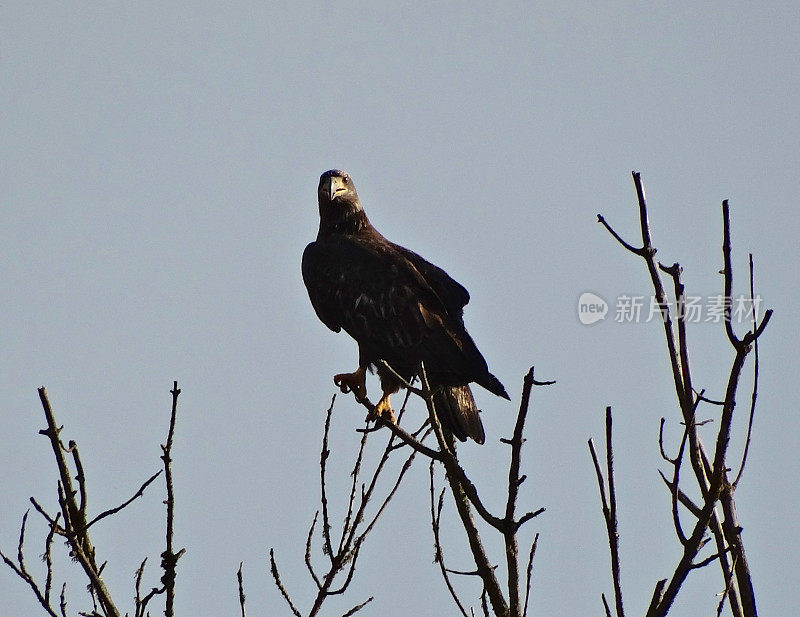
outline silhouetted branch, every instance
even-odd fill
[[[30,587],[43,609],[52,617],[59,617],[50,603],[50,592],[52,577],[52,561],[51,552],[54,526],[52,524],[45,543],[45,560],[47,568],[45,590],[41,589],[27,569],[24,558],[24,543],[27,518],[30,511],[26,511],[22,518],[17,551],[17,559],[16,563],[7,556],[0,550],[0,556],[8,567],[12,569]]]
[[[608,603],[606,598],[605,593],[601,593],[601,598],[604,609],[605,615],[607,617],[612,617],[612,614]]]
[[[672,322],[669,314],[666,294],[658,272],[659,268],[655,259],[656,250],[653,246],[651,237],[644,189],[639,172],[632,172],[638,200],[640,226],[643,244],[642,249],[634,249],[622,240],[601,215],[598,215],[598,219],[615,238],[619,242],[629,250],[640,256],[645,260],[655,292],[656,300],[659,306],[666,308],[666,314],[663,320],[673,377],[681,408],[685,408],[683,384],[681,371]]]
[[[757,336],[753,342],[754,357],[753,372],[753,382],[746,438],[738,473],[732,484],[734,491],[738,484],[744,471],[750,447],[756,405],[759,375],[759,361],[758,338]],[[749,285],[751,302],[755,298],[754,285],[754,275],[753,256],[751,252],[749,255]],[[752,322],[753,332],[757,331],[757,324],[758,318],[756,305],[754,303],[752,309]]]
[[[147,487],[156,479],[160,476],[163,470],[160,470],[147,479],[132,497],[117,507],[104,511],[87,524],[87,529],[101,520],[107,517],[117,513],[132,503],[136,499],[142,496]]]
[[[438,419],[425,368],[421,363],[420,368],[423,396],[428,410],[430,422],[439,445],[439,449],[443,456],[442,461],[445,468],[457,511],[467,535],[468,541],[479,575],[483,581],[485,591],[496,615],[504,616],[509,614],[509,608],[486,552],[471,512],[470,501],[466,491],[466,486],[471,486],[476,498],[477,492],[471,482],[466,483],[467,479],[455,456],[452,437],[447,438]],[[490,515],[487,510],[486,514],[496,521],[501,520]]]
[[[622,246],[643,258],[647,266],[657,303],[661,309],[668,352],[676,392],[685,428],[676,458],[667,457],[663,441],[664,418],[659,429],[659,447],[663,459],[673,466],[672,480],[660,474],[670,491],[673,520],[676,534],[683,547],[683,553],[671,577],[657,582],[647,616],[660,617],[667,614],[683,582],[691,571],[719,561],[734,617],[756,617],[755,600],[733,500],[733,490],[741,476],[751,438],[757,388],[758,361],[756,356],[754,371],[755,381],[751,401],[747,435],[741,466],[734,483],[728,481],[726,458],[739,379],[745,360],[769,322],[773,311],[767,310],[759,324],[757,315],[753,314],[752,329],[739,339],[734,332],[731,317],[733,275],[731,261],[730,213],[727,200],[723,202],[723,251],[724,324],[726,335],[735,351],[723,401],[716,401],[695,391],[690,370],[685,309],[685,289],[681,279],[682,270],[678,262],[668,267],[655,260],[644,192],[639,173],[633,172],[639,210],[642,246],[639,250],[623,240],[600,215],[598,219]],[[697,430],[702,423],[695,418],[698,406],[703,402],[721,407],[714,450],[713,459],[709,460]],[[695,504],[680,487],[681,477],[680,470],[685,451],[687,452],[703,503]],[[674,305],[677,311],[673,322],[669,301],[661,280],[662,271],[673,279]],[[717,553],[697,561],[698,553],[706,544],[705,532],[711,532],[717,545]],[[687,533],[683,529],[678,508],[680,502],[695,518],[691,531]],[[723,516],[721,521],[713,507],[721,503]],[[751,255],[750,297],[754,299]],[[601,495],[607,520],[607,503],[601,487]],[[599,466],[593,453],[599,482],[601,478]],[[732,585],[732,570],[736,575],[736,583]],[[727,560],[730,552],[733,556],[733,565]]]
[[[606,480],[603,474],[592,439],[589,439],[588,443],[596,474],[600,493],[604,518],[606,526],[611,558],[612,581],[614,586],[616,613],[617,617],[624,617],[624,613],[621,586],[619,547],[618,545],[619,539],[616,510],[616,494],[614,478],[612,429],[612,416],[610,405],[605,412],[606,459],[607,483],[608,494],[606,491]],[[610,612],[603,596],[603,600],[607,613]]]
[[[518,489],[525,477],[519,475],[521,446],[524,442],[523,436],[524,424],[528,409],[531,389],[534,384],[547,385],[553,382],[535,382],[532,367],[524,381],[520,407],[513,436],[510,440],[500,440],[512,447],[509,471],[508,496],[504,517],[500,518],[491,514],[479,499],[477,490],[459,463],[452,437],[445,435],[437,416],[424,366],[420,365],[423,397],[429,410],[429,419],[437,440],[455,504],[465,530],[476,567],[476,573],[483,579],[485,593],[496,615],[521,615],[522,608],[519,593],[519,573],[517,531],[522,524],[544,511],[543,508],[526,514],[518,520],[514,519]],[[496,576],[495,569],[489,561],[471,512],[471,504],[482,518],[503,535],[506,550],[508,601],[504,596]]]
[[[55,457],[60,480],[59,502],[64,522],[64,529],[56,528],[56,532],[65,537],[69,543],[73,556],[81,565],[91,584],[91,591],[95,595],[103,613],[109,617],[118,617],[119,613],[103,580],[95,560],[95,550],[90,540],[87,529],[85,477],[77,453],[77,446],[71,441],[69,449],[64,448],[59,436],[63,427],[58,427],[45,389],[44,386],[38,390],[48,427],[39,432],[49,438]],[[80,471],[76,476],[79,486],[78,490],[74,488],[70,468],[63,453],[71,451]],[[55,519],[46,516],[49,522]],[[80,496],[80,504],[76,496]]]
[[[438,498],[438,503],[435,497],[434,478],[434,463],[432,460],[429,466],[430,486],[430,505],[431,521],[434,543],[434,562],[439,564],[441,573],[446,586],[449,592],[460,612],[465,617],[469,617],[452,584],[447,574],[452,572],[446,568],[444,561],[443,552],[440,540],[440,523],[443,506],[444,490],[441,491]]]
[[[241,617],[246,617],[245,602],[245,595],[243,583],[243,577],[242,570],[243,564],[241,561],[239,568],[237,572],[237,576],[238,596],[241,613]]]
[[[526,522],[544,511],[543,507],[535,512],[528,512],[518,520],[515,519],[516,504],[520,486],[525,480],[527,476],[520,476],[521,451],[525,441],[523,436],[525,423],[529,408],[531,389],[535,383],[533,366],[531,367],[523,380],[523,386],[519,410],[511,440],[502,440],[511,446],[511,453],[508,477],[508,484],[506,508],[504,519],[503,534],[506,552],[508,575],[509,608],[513,616],[521,614],[519,582],[520,584],[517,530]],[[549,385],[556,382],[540,382],[540,385]]]
[[[144,617],[147,613],[146,609],[149,602],[157,595],[163,594],[165,590],[163,587],[159,588],[153,587],[143,598],[141,595],[141,585],[147,559],[146,557],[142,562],[136,573],[135,592],[135,617]]]
[[[330,535],[331,527],[328,512],[328,504],[325,479],[327,466],[327,460],[330,455],[330,451],[328,447],[328,439],[330,428],[330,422],[336,394],[334,394],[331,401],[331,404],[327,411],[323,435],[323,439],[320,457],[320,475],[321,497],[322,514],[323,518],[322,533],[324,545],[324,552],[328,555],[333,555],[333,550]],[[362,440],[361,450],[363,451],[363,438]],[[358,461],[355,468],[358,469]],[[359,452],[359,461],[361,455]]]
[[[299,611],[294,605],[290,597],[281,580],[277,565],[274,556],[274,549],[271,548],[269,552],[270,560],[270,570],[276,586],[295,617],[303,617]]]
[[[174,509],[175,505],[171,463],[171,451],[173,442],[177,411],[177,401],[181,391],[176,380],[171,391],[172,397],[172,406],[168,434],[166,444],[162,446],[162,459],[164,466],[167,493],[166,506],[167,510],[166,519],[166,550],[161,554],[162,559],[161,563],[164,573],[161,580],[166,592],[166,602],[165,613],[166,617],[173,617],[174,611],[176,568],[178,560],[184,553],[186,549],[181,549],[178,553],[174,552],[173,542],[174,526]]]
[[[367,396],[357,401],[368,410],[370,417],[376,421],[380,426],[388,429],[405,444],[409,446],[418,452],[434,460],[441,460],[441,453],[426,446],[397,424],[393,423],[382,417],[374,414],[375,405],[370,401]]]
[[[733,579],[731,578],[727,584],[722,594],[721,593],[721,598],[717,608],[716,615],[718,617],[720,617],[724,608],[724,605],[726,600],[734,590],[733,589]],[[741,614],[740,610],[738,614]],[[734,608],[734,605],[731,606]]]
[[[331,422],[335,399],[334,395],[326,414],[320,457],[320,497],[322,512],[322,552],[328,560],[324,574],[315,568],[312,557],[312,548],[319,511],[315,515],[308,532],[304,557],[305,564],[316,587],[316,595],[312,606],[308,613],[309,617],[317,615],[327,597],[344,594],[353,579],[361,547],[394,496],[417,453],[417,449],[413,449],[407,456],[391,486],[371,517],[367,517],[367,506],[374,502],[378,480],[385,475],[386,465],[392,453],[397,451],[397,441],[394,433],[390,436],[367,482],[361,480],[366,445],[371,431],[362,431],[358,451],[353,465],[346,511],[343,516],[338,543],[333,542],[331,516],[328,500],[328,460],[331,453],[329,445]],[[301,615],[282,581],[274,556],[274,550],[270,549],[270,567],[274,582],[295,615]],[[346,614],[350,616],[370,602],[372,598],[355,606]],[[405,402],[398,415],[398,419],[404,415]]]
[[[525,600],[522,615],[523,617],[527,615],[530,597],[533,565],[533,561],[535,556],[539,535],[539,533],[536,533],[531,544],[526,572]]]
[[[114,617],[120,614],[102,577],[106,562],[98,563],[96,552],[89,535],[90,528],[101,521],[119,513],[139,498],[162,472],[155,473],[141,485],[134,495],[118,506],[106,510],[92,518],[88,517],[89,501],[88,481],[77,444],[72,439],[65,448],[60,436],[63,428],[57,424],[46,390],[43,386],[38,391],[47,426],[39,432],[49,439],[54,456],[58,476],[57,491],[59,511],[54,517],[32,496],[29,501],[47,523],[49,528],[42,557],[45,563],[44,588],[38,585],[25,566],[23,548],[27,512],[23,519],[16,563],[3,555],[4,562],[29,586],[47,614],[66,617],[66,583],[62,583],[57,609],[52,602],[53,570],[52,548],[55,535],[63,537],[68,545],[70,557],[79,564],[88,580],[87,590],[92,604],[91,610],[78,613],[82,615]],[[173,404],[168,445],[163,447],[168,490],[168,552],[162,555],[166,576],[174,580],[174,564],[183,552],[173,555],[171,547],[173,504],[170,462],[170,451],[174,429],[178,390],[176,381],[173,393]],[[166,591],[165,587],[155,588],[142,597],[142,583],[146,558],[135,571],[134,617],[145,617],[148,603],[154,596]],[[169,617],[173,615],[171,608],[165,614]]]
[[[343,617],[350,617],[374,599],[372,596],[363,602],[355,606],[346,613],[341,616]]]

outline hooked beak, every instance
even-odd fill
[[[327,188],[329,197],[330,200],[334,200],[339,192],[344,192],[347,190],[343,182],[343,178],[339,177],[331,177],[329,180],[329,184]]]

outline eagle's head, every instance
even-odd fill
[[[348,173],[338,169],[333,169],[321,174],[318,189],[318,196],[320,220],[320,236],[335,233],[343,233],[348,234],[359,233],[371,227],[361,204],[353,182]]]
[[[333,205],[345,210],[350,209],[362,209],[353,181],[347,172],[337,169],[333,169],[323,173],[320,178],[318,189],[318,196],[320,207],[324,205]]]

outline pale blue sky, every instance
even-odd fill
[[[548,509],[529,529],[542,533],[535,567],[532,615],[600,615],[600,592],[611,592],[605,534],[586,439],[602,437],[602,410],[610,403],[615,412],[624,588],[629,614],[643,614],[656,580],[669,574],[678,555],[665,492],[658,477],[657,422],[666,415],[673,444],[679,430],[661,328],[657,323],[580,325],[575,306],[586,289],[608,298],[649,293],[646,271],[595,222],[599,211],[632,242],[638,229],[631,169],[642,171],[659,258],[683,264],[690,294],[720,293],[720,202],[731,201],[737,291],[744,291],[747,252],[755,253],[758,291],[776,314],[762,341],[759,406],[748,469],[736,498],[762,614],[780,615],[795,604],[798,490],[797,326],[792,319],[800,300],[794,256],[798,234],[800,14],[794,2],[522,3],[482,6],[453,3],[190,3],[8,3],[0,16],[0,90],[3,99],[0,252],[0,344],[5,360],[0,378],[1,547],[12,550],[31,493],[52,507],[55,482],[35,387],[45,385],[67,437],[79,441],[96,511],[124,501],[158,465],[174,378],[183,389],[174,453],[177,497],[176,544],[188,547],[177,574],[179,615],[236,614],[235,570],[243,560],[251,613],[288,614],[268,575],[268,548],[273,546],[300,606],[308,607],[312,586],[302,562],[304,537],[317,505],[319,439],[335,373],[355,368],[356,345],[318,322],[301,283],[300,254],[317,232],[316,185],[320,172],[338,166],[351,172],[371,221],[387,236],[443,266],[472,292],[466,323],[493,369],[512,395],[512,404],[477,390],[489,444],[461,448],[487,501],[499,509],[507,452],[497,439],[510,433],[523,375],[531,364],[559,385],[535,392],[520,507]],[[426,464],[416,467],[372,539],[342,610],[375,594],[371,615],[455,614],[434,563],[427,514]],[[161,492],[151,491],[124,514],[96,528],[97,550],[108,560],[107,581],[121,599],[133,595],[133,570],[149,554],[153,585],[162,541]],[[719,399],[732,355],[720,326],[702,323],[690,328],[695,383]],[[713,615],[721,585],[717,569],[692,575],[672,616]],[[344,475],[364,412],[350,399],[338,399],[334,423],[334,468]],[[0,571],[0,602],[9,614],[38,614],[30,591],[6,569]],[[461,530],[446,532],[451,566],[467,568]],[[41,551],[38,525],[31,525],[29,562]],[[86,608],[79,584],[70,577],[73,609]]]

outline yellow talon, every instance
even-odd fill
[[[342,393],[353,392],[358,401],[366,397],[366,387],[365,383],[366,375],[366,367],[359,367],[354,373],[344,373],[335,375],[333,379],[336,386],[339,387]]]
[[[390,403],[390,393],[384,393],[380,400],[376,405],[373,412],[375,416],[380,417],[386,421],[396,425],[396,419]]]

